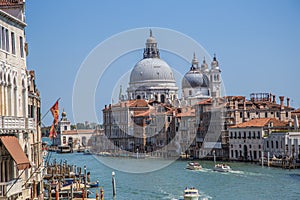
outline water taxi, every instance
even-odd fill
[[[199,196],[198,190],[194,188],[186,188],[184,191],[184,200],[198,200]]]
[[[72,150],[70,146],[66,145],[60,145],[59,147],[58,145],[57,153],[72,153]]]
[[[202,166],[197,162],[189,162],[186,167],[186,169],[193,170],[198,170],[202,169]]]
[[[213,171],[214,169],[214,171],[223,172],[227,172],[231,171],[231,169],[229,165],[225,164],[215,164]]]

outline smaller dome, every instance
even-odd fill
[[[203,74],[197,69],[192,66],[189,72],[186,73],[182,80],[182,88],[189,88],[204,87],[208,87],[209,85],[209,78],[204,74]]]
[[[203,76],[199,71],[194,69],[193,67],[189,72],[186,73],[182,80],[182,88],[190,88],[201,87],[201,86],[203,83]]]
[[[62,112],[62,117],[66,117],[67,115],[65,111]]]

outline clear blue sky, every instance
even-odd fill
[[[91,51],[100,43],[111,36],[130,29],[145,27],[161,27],[175,30],[187,35],[194,39],[204,47],[210,55],[217,54],[227,95],[240,95],[248,97],[251,92],[271,92],[278,96],[282,95],[291,98],[291,104],[296,108],[300,107],[299,79],[300,69],[300,1],[296,0],[236,1],[238,0],[220,1],[209,0],[205,1],[196,0],[192,1],[157,0],[149,1],[106,1],[88,0],[67,1],[57,0],[45,1],[31,0],[26,2],[26,21],[28,25],[26,29],[27,41],[29,45],[28,68],[36,70],[36,81],[42,97],[42,111],[44,115],[57,99],[61,96],[60,109],[64,108],[68,114],[68,118],[73,122],[72,109],[72,98],[73,86],[76,76],[81,64]],[[97,91],[95,104],[100,121],[102,113],[101,109],[111,101],[111,89],[108,87],[102,91]],[[129,70],[141,59],[142,51],[131,53],[123,63],[115,62],[122,68]],[[180,73],[185,73],[190,67],[188,63],[179,69]],[[43,123],[50,126],[52,120],[50,114]],[[168,62],[175,62],[170,55]],[[113,70],[108,76],[115,75]]]

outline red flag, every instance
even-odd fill
[[[54,124],[53,123],[50,129],[49,138],[52,138],[50,139],[55,138],[56,138],[57,133],[56,132]]]
[[[57,134],[56,129],[57,124],[58,126],[59,114],[58,100],[57,100],[54,105],[50,108],[51,114],[52,112],[53,118],[54,118],[53,123],[50,129],[49,137],[52,138],[56,138]]]
[[[50,109],[52,114],[54,118],[53,124],[56,125],[58,124],[59,116],[58,99],[55,104],[50,108],[52,109]]]

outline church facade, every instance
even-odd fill
[[[204,58],[201,67],[194,53],[189,71],[183,77],[181,83],[182,97],[177,96],[179,88],[174,77],[174,73],[169,65],[161,58],[156,39],[150,29],[150,35],[146,40],[143,57],[133,68],[130,75],[130,79],[126,97],[120,98],[118,103],[107,106],[103,109],[103,123],[105,134],[111,143],[109,151],[115,152],[120,151],[151,153],[157,156],[177,156],[181,153],[195,147],[196,142],[195,138],[196,134],[195,113],[194,105],[200,101],[212,98],[219,98],[221,95],[221,71],[215,55],[210,68]]]

